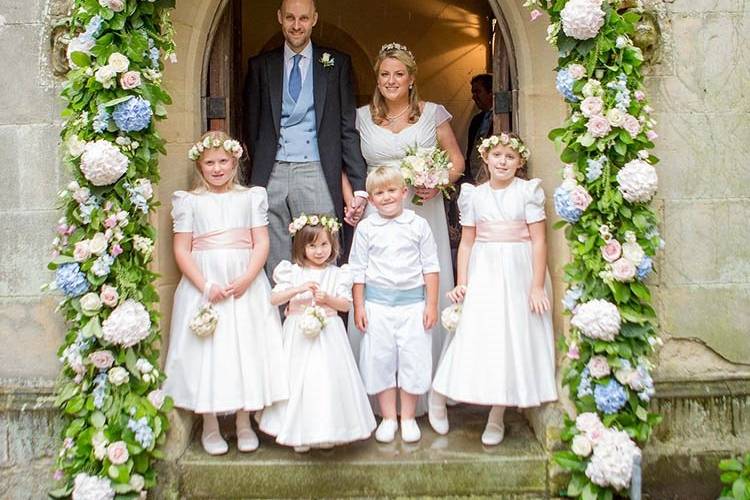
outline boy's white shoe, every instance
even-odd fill
[[[402,418],[401,423],[401,437],[403,442],[409,443],[418,442],[421,438],[421,433],[417,422],[413,419],[406,420]]]
[[[378,442],[387,443],[392,442],[395,438],[396,432],[398,429],[398,422],[395,420],[383,419],[377,429],[375,434],[375,438]]]
[[[239,429],[237,432],[237,436],[238,450],[241,452],[251,452],[256,450],[259,446],[259,441],[257,436],[252,429],[253,428],[247,428]]]
[[[487,424],[481,438],[481,440],[484,445],[491,446],[499,445],[503,441],[505,429],[504,425],[500,425],[493,423],[487,423]]]
[[[209,455],[221,455],[228,452],[228,444],[217,430],[208,434],[202,434],[201,438],[201,442],[204,449]]]

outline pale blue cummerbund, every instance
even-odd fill
[[[402,290],[385,288],[369,285],[365,285],[365,300],[373,302],[378,304],[392,306],[408,305],[424,301],[424,285],[410,289]]]

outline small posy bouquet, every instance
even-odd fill
[[[443,327],[447,330],[452,333],[456,331],[458,324],[460,320],[462,309],[462,304],[453,304],[444,309],[441,314],[441,322]]]
[[[325,309],[319,306],[311,305],[305,309],[299,322],[299,327],[304,336],[308,338],[313,339],[318,336],[328,323],[328,318]]]
[[[418,188],[439,189],[446,198],[456,188],[450,183],[449,174],[452,164],[449,159],[447,152],[436,147],[424,148],[413,146],[406,149],[406,155],[401,162],[401,172],[408,186]],[[416,194],[412,199],[412,203],[416,205],[423,205],[423,200]]]
[[[218,321],[218,313],[211,302],[206,302],[200,306],[197,312],[189,322],[189,328],[194,334],[200,337],[206,337],[212,335],[216,328]]]

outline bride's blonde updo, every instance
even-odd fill
[[[406,46],[396,43],[389,43],[382,46],[374,64],[374,71],[376,78],[376,82],[379,77],[380,66],[385,59],[390,58],[396,59],[405,65],[409,76],[416,77],[417,71],[417,67],[415,59],[413,55]],[[388,109],[384,97],[376,84],[370,108],[373,122],[380,126],[390,121],[387,119]],[[409,112],[407,118],[408,123],[413,124],[417,122],[421,114],[419,103],[420,103],[415,79],[409,90]]]

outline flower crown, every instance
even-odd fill
[[[493,148],[499,145],[508,146],[519,153],[523,160],[528,161],[531,153],[520,138],[512,137],[506,133],[502,133],[498,135],[493,135],[483,140],[477,147],[479,153],[483,156]]]
[[[207,136],[202,140],[193,145],[188,152],[188,157],[190,160],[197,161],[206,149],[223,147],[224,150],[232,154],[235,158],[239,159],[243,153],[243,149],[238,140],[228,139],[222,142],[221,140]]]
[[[306,225],[313,226],[320,225],[332,233],[337,233],[341,227],[341,223],[334,217],[323,215],[320,216],[316,215],[307,215],[303,213],[289,224],[288,228],[290,235],[294,235]]]
[[[379,53],[380,56],[390,51],[396,51],[396,50],[404,52],[410,56],[414,61],[415,58],[411,51],[404,45],[400,44],[396,42],[391,42],[385,44],[381,46]]]

